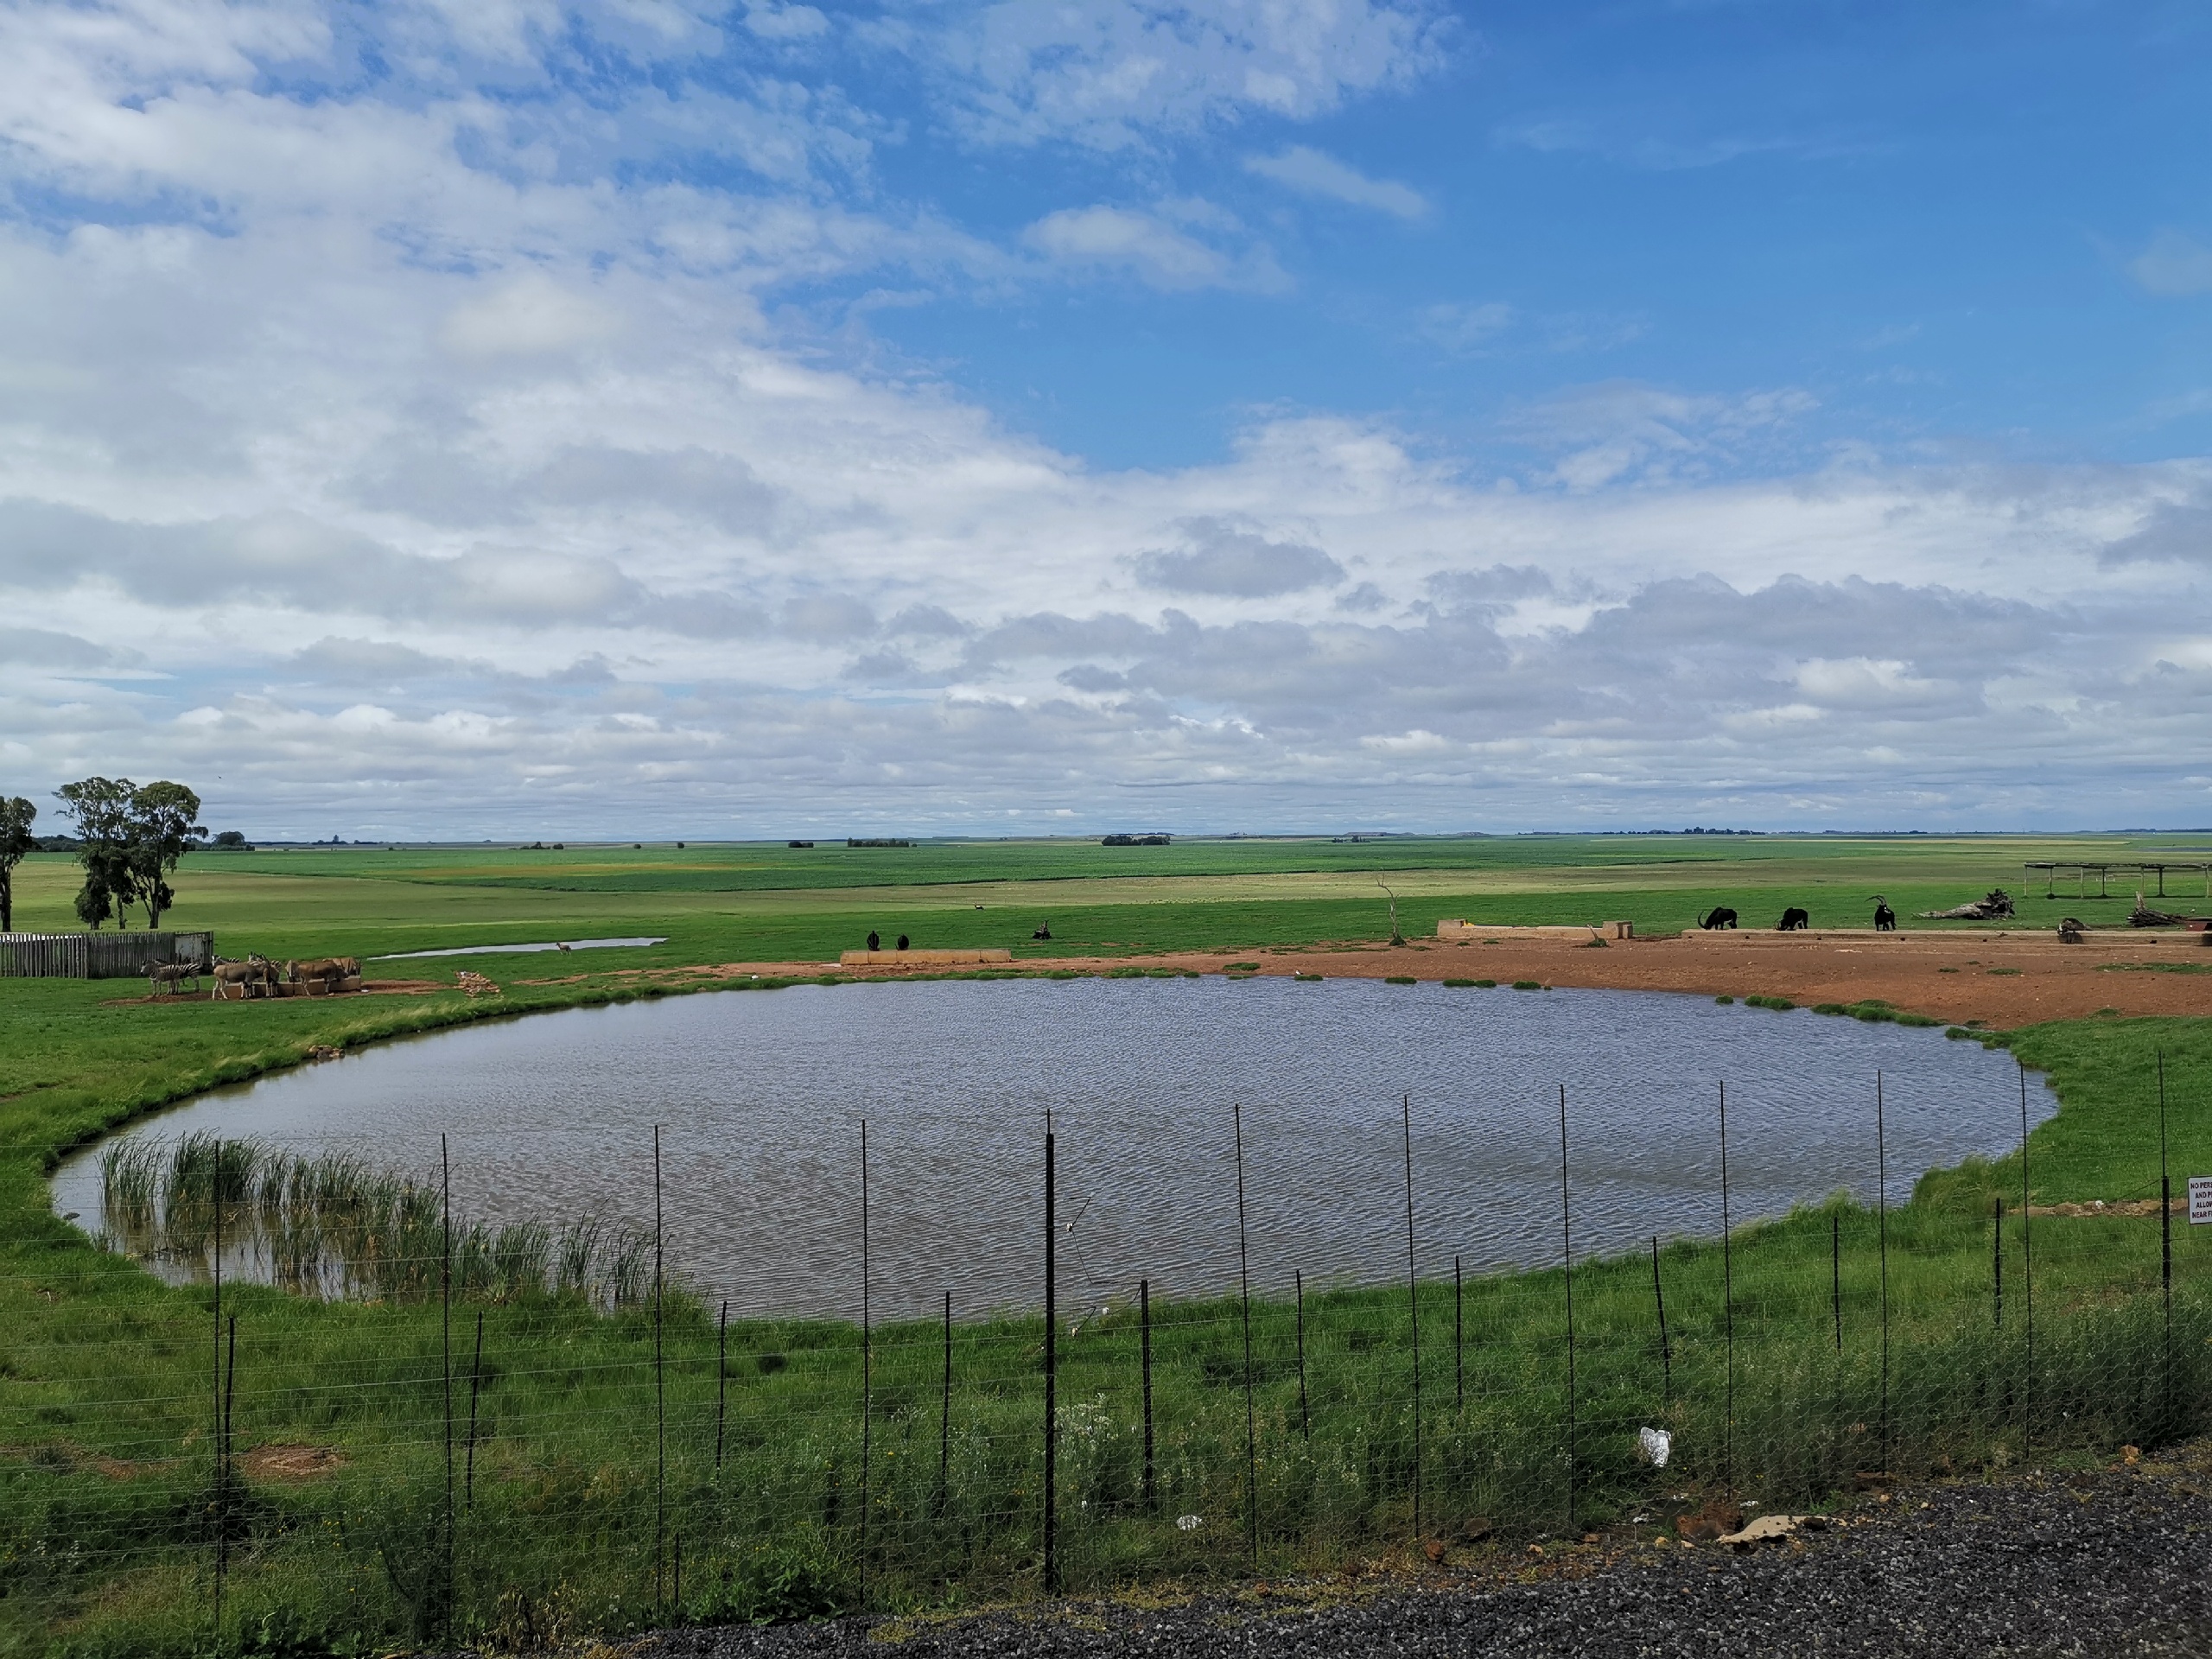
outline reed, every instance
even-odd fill
[[[257,1278],[289,1292],[329,1300],[421,1302],[437,1294],[443,1238],[436,1192],[428,1180],[340,1153],[294,1154],[249,1139],[225,1139],[196,1131],[169,1141],[139,1135],[106,1147],[99,1166],[110,1243],[130,1255],[181,1266],[194,1277],[211,1276],[219,1208],[227,1275]],[[590,1214],[574,1220],[559,1235],[536,1219],[501,1225],[460,1218],[452,1236],[455,1294],[478,1301],[568,1300],[607,1312],[639,1303],[650,1293],[651,1233]]]

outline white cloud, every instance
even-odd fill
[[[1023,242],[1058,265],[1077,269],[1118,270],[1165,291],[1224,288],[1277,292],[1288,282],[1266,248],[1255,245],[1233,256],[1184,232],[1157,214],[1103,205],[1056,211],[1033,224],[1023,232]]]
[[[2145,289],[2161,296],[2186,296],[2212,291],[2212,248],[2179,232],[2169,229],[2159,232],[2141,254],[2130,262],[2128,270]]]
[[[1029,440],[926,378],[862,370],[781,332],[782,297],[800,283],[1105,272],[1170,289],[1265,290],[1285,278],[1232,217],[1199,200],[1079,207],[1039,219],[1014,255],[825,181],[862,176],[880,127],[833,99],[730,73],[711,95],[616,89],[592,108],[566,104],[546,60],[578,21],[546,1],[372,10],[391,80],[379,82],[316,10],[146,1],[0,11],[0,167],[26,207],[0,232],[0,750],[22,794],[92,770],[187,777],[222,822],[257,832],[763,831],[831,798],[886,825],[972,824],[1012,806],[1084,817],[1151,788],[1164,823],[1325,822],[1348,810],[1433,826],[1632,820],[1692,799],[1699,817],[2030,822],[2212,812],[2212,651],[2172,620],[2202,611],[2212,467],[1826,468],[1797,454],[1808,394],[1608,383],[1530,404],[1503,435],[1529,453],[1517,492],[1468,481],[1457,456],[1379,421],[1262,410],[1220,461],[1178,469],[1102,471]],[[1021,49],[967,84],[966,117],[1009,139],[1121,143],[1263,109],[1300,112],[1421,71],[1436,42],[1423,14],[1363,3],[1227,4],[1168,16],[1105,4],[986,16]],[[657,63],[709,47],[692,11],[642,4],[593,16],[594,45]],[[1549,326],[1473,303],[1427,320],[1462,347]],[[747,186],[626,182],[637,161],[711,156]],[[296,100],[276,65],[321,88]]]
[[[1407,85],[1441,66],[1453,29],[1440,8],[1382,0],[1198,0],[1170,8],[1140,0],[1002,0],[983,6],[942,35],[912,36],[917,48],[948,71],[947,96],[969,131],[983,142],[1023,144],[1058,138],[1109,151],[1147,143],[1156,134],[1182,132],[1255,113],[1304,119],[1334,108],[1348,95]]]
[[[1500,301],[1478,303],[1441,303],[1425,308],[1419,316],[1421,333],[1430,340],[1451,352],[1473,351],[1505,331],[1515,322],[1516,313],[1513,307]]]
[[[619,330],[620,317],[611,308],[565,288],[537,272],[527,272],[457,305],[448,315],[439,333],[442,345],[459,356],[478,359],[558,353],[603,340]]]
[[[1404,183],[1370,177],[1332,156],[1308,146],[1293,145],[1274,155],[1248,156],[1244,163],[1246,170],[1273,180],[1299,192],[1378,211],[1408,219],[1420,219],[1428,212],[1428,203],[1421,194]]]

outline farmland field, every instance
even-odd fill
[[[305,1653],[454,1638],[510,1643],[620,1632],[658,1618],[934,1605],[1037,1590],[1035,1430],[1040,1326],[1020,1313],[958,1323],[956,1388],[940,1413],[937,1326],[902,1324],[875,1337],[871,1449],[861,1463],[859,1332],[826,1321],[731,1321],[686,1293],[640,1300],[635,1249],[613,1306],[526,1277],[551,1245],[466,1232],[450,1338],[441,1317],[435,1205],[393,1221],[374,1300],[321,1304],[252,1285],[224,1291],[238,1325],[232,1418],[211,1418],[210,1287],[168,1287],[53,1215],[43,1176],[64,1148],[203,1089],[411,1030],[725,984],[695,969],[751,963],[763,988],[810,976],[875,927],[930,945],[1004,944],[1044,971],[1147,971],[1147,958],[1313,947],[1376,953],[1389,932],[1387,880],[1416,940],[1447,914],[1503,924],[1622,918],[1667,933],[1723,902],[1758,926],[1792,903],[1828,925],[1863,925],[1875,892],[1906,915],[2007,887],[2029,925],[2124,920],[2133,879],[2101,902],[2025,887],[2024,861],[2207,858],[2188,839],[1649,837],[1205,841],[1146,849],[1059,842],[837,848],[325,849],[188,858],[168,926],[213,929],[226,954],[362,955],[561,938],[666,935],[650,949],[380,964],[406,994],[231,1004],[149,1002],[131,982],[0,981],[0,1376],[1,1648],[148,1654],[207,1650],[219,1537],[227,1586],[223,1646]],[[2029,1144],[2034,1203],[2135,1206],[2034,1222],[2036,1335],[2024,1343],[2018,1154],[1928,1175],[1913,1203],[1883,1217],[1838,1199],[1738,1235],[1726,1274],[1713,1240],[1675,1240],[1661,1252],[1671,1330],[1663,1364],[1641,1256],[1576,1269],[1584,1434],[1580,1522],[1605,1526],[1664,1496],[1624,1449],[1637,1423],[1669,1423],[1681,1440],[1665,1486],[1755,1488],[1774,1500],[1815,1503],[1855,1465],[1995,1467],[2028,1454],[2080,1458],[2204,1424],[2212,1244],[2177,1227],[2173,1325],[2160,1325],[2159,1077],[2176,1175],[2212,1168],[2212,1020],[2104,1017],[1974,1033],[2049,1074],[2063,1104]],[[1090,1586],[1243,1571],[1245,1516],[1259,1516],[1267,1563],[1326,1568],[1404,1544],[1413,1451],[1428,1446],[1429,1527],[1484,1515],[1508,1540],[1554,1534],[1560,1486],[1560,1274],[1554,1270],[1421,1286],[1430,1391],[1413,1416],[1403,1282],[1254,1306],[1260,1507],[1246,1508],[1243,1374],[1234,1301],[1157,1306],[1160,1470],[1152,1493],[1135,1451],[1135,1315],[1119,1302],[1066,1338],[1066,1569]],[[18,873],[18,926],[65,925],[74,867],[41,855]],[[444,1520],[442,1448],[467,1432],[464,1520]],[[206,1246],[182,1187],[163,1235],[181,1251]],[[493,972],[506,994],[473,1003],[452,985],[457,965]],[[2193,959],[2110,982],[2193,988]],[[681,1605],[664,1577],[671,1528],[690,1552]],[[1433,977],[1460,961],[1445,946],[1408,961]],[[298,1190],[255,1213],[304,1217]],[[669,1413],[664,1483],[652,1430]],[[1890,1314],[1894,1367],[1872,1345]]]

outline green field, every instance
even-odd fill
[[[2133,890],[2113,882],[2111,899],[2048,898],[2023,879],[2027,861],[2212,860],[2211,837],[1893,838],[1623,836],[1190,841],[1163,848],[1105,848],[1090,842],[924,842],[909,849],[789,849],[779,844],[575,848],[540,852],[508,849],[325,849],[192,855],[181,868],[168,926],[214,929],[226,953],[360,955],[565,937],[669,935],[669,945],[639,961],[832,960],[876,927],[931,946],[1011,945],[1023,957],[1384,938],[1389,914],[1378,878],[1397,892],[1408,933],[1430,933],[1440,917],[1541,923],[1629,918],[1645,934],[1677,931],[1717,903],[1738,907],[1748,925],[1767,925],[1788,905],[1803,905],[1820,925],[1866,925],[1878,892],[1913,926],[1912,912],[1951,907],[2001,885],[2017,898],[2024,924],[2047,926],[2076,912],[2093,922],[2123,918]],[[76,867],[61,855],[39,855],[18,872],[17,926],[28,930],[70,928]],[[2198,893],[2202,878],[2174,874],[2173,893]],[[1049,922],[1053,944],[1032,950],[1029,934]]]
[[[2178,856],[2176,842],[1532,836],[1351,843],[1238,841],[1114,850],[1073,842],[930,843],[907,850],[755,847],[277,852],[188,858],[171,925],[213,928],[227,954],[346,955],[563,937],[667,933],[654,950],[484,960],[508,995],[146,1006],[131,983],[0,981],[0,1648],[98,1654],[210,1652],[218,1531],[224,1548],[223,1651],[359,1652],[446,1637],[524,1648],[669,1619],[953,1605],[1039,1590],[1042,1325],[1032,1318],[957,1325],[947,1410],[942,1332],[926,1322],[877,1333],[865,1466],[858,1332],[820,1322],[733,1324],[723,1366],[712,1312],[678,1292],[605,1309],[514,1270],[529,1242],[463,1236],[450,1356],[435,1295],[446,1246],[417,1205],[378,1300],[329,1304],[238,1287],[228,1479],[218,1479],[210,1290],[168,1288],[50,1215],[42,1174],[65,1147],[208,1084],[296,1063],[309,1046],[660,990],[627,969],[734,960],[827,960],[874,926],[929,944],[1013,944],[1023,957],[1382,939],[1387,879],[1410,933],[1449,913],[1513,922],[1624,917],[1669,931],[1714,902],[1858,922],[1876,891],[1903,912],[2011,889],[2025,859]],[[2036,1220],[2032,1349],[2015,1160],[1935,1173],[1887,1224],[1888,1366],[1883,1366],[1881,1218],[1834,1204],[1738,1234],[1726,1266],[1714,1243],[1677,1241],[1662,1252],[1669,1345],[1662,1360],[1649,1260],[1586,1264],[1575,1270],[1576,1436],[1567,1440],[1565,1283],[1553,1272],[1421,1287],[1422,1408],[1413,1412],[1412,1329],[1404,1287],[1333,1291],[1305,1306],[1302,1410],[1298,1309],[1252,1309],[1253,1490],[1248,1481],[1243,1324],[1233,1302],[1154,1306],[1154,1478],[1145,1484],[1137,1314],[1124,1305],[1061,1334],[1060,1565],[1072,1588],[1249,1572],[1252,1520],[1266,1571],[1402,1553],[1413,1536],[1417,1453],[1423,1536],[1525,1541],[1650,1513],[1721,1486],[1771,1503],[1821,1503],[1858,1468],[1971,1471],[2202,1430],[2212,1408],[2212,1230],[2176,1226],[2172,1325],[2167,1325],[2155,1217]],[[2212,1169],[2212,1021],[2102,1019],[1993,1038],[2053,1078],[2063,1105],[2030,1145],[2035,1201],[2139,1199],[2158,1192],[2157,1058],[2166,1059],[2175,1173]],[[73,886],[66,860],[39,858],[19,874],[18,926],[60,927]],[[1641,1425],[1671,1427],[1678,1452],[1663,1475],[1634,1460]],[[168,1237],[188,1248],[213,1211],[176,1204]],[[446,1530],[448,1376],[459,1496]],[[225,1208],[234,1228],[277,1202],[256,1191]],[[2034,893],[2024,918],[2083,908]]]

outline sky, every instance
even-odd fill
[[[2166,0],[1641,0],[1446,5],[1433,0],[897,0],[817,6],[683,0],[17,3],[0,10],[0,784],[60,829],[56,785],[93,772],[192,784],[212,824],[272,839],[1090,834],[1106,830],[2177,828],[2212,824],[2212,11]]]

